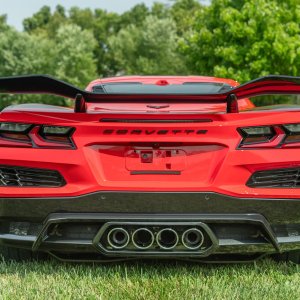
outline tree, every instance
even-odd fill
[[[64,25],[58,29],[57,34],[55,38],[56,50],[54,61],[55,68],[54,75],[61,79],[72,83],[77,86],[84,87],[93,79],[96,77],[96,66],[93,53],[96,46],[96,42],[91,32],[85,30],[81,30],[77,25]]]
[[[105,11],[106,10],[96,9],[94,13],[94,18],[93,31],[94,37],[97,42],[97,46],[95,49],[94,55],[96,59],[97,63],[97,71],[100,76],[107,76],[114,75],[117,71],[116,67],[114,64],[114,62],[108,54],[108,39],[119,31],[119,27],[120,17],[118,14]]]
[[[96,63],[98,76],[112,76],[124,70],[123,63],[120,66],[118,58],[114,58],[117,51],[110,47],[109,41],[113,40],[115,36],[120,36],[125,32],[134,28],[133,32],[137,30],[140,32],[145,29],[145,22],[146,18],[152,16],[154,22],[161,20],[168,19],[172,21],[168,23],[159,23],[164,26],[172,26],[169,28],[160,29],[167,41],[172,41],[171,44],[160,40],[164,46],[171,46],[171,51],[165,50],[161,52],[171,53],[171,58],[176,56],[175,61],[180,57],[177,68],[181,74],[186,70],[183,56],[178,53],[178,41],[177,34],[183,35],[190,26],[191,18],[199,5],[197,0],[176,0],[174,4],[175,7],[171,14],[170,6],[158,2],[154,3],[150,9],[143,3],[136,5],[129,10],[121,14],[112,13],[101,9],[81,9],[77,7],[72,7],[68,12],[59,4],[52,13],[48,6],[45,6],[31,17],[24,20],[23,24],[26,32],[32,35],[36,35],[43,36],[47,39],[54,40],[57,34],[57,30],[63,25],[73,24],[80,27],[81,29],[91,31],[97,43],[93,53]],[[174,66],[166,66],[167,69],[174,73]],[[154,25],[155,29],[157,34],[158,27]],[[170,31],[170,37],[167,36],[167,31]],[[170,19],[174,17],[176,24]],[[145,48],[143,53],[147,53],[147,48]],[[174,32],[174,23],[177,29]],[[158,63],[163,65],[164,60]],[[146,56],[151,57],[149,52]],[[159,46],[154,47],[158,48],[163,49]],[[179,70],[180,65],[183,69]],[[119,35],[120,31],[124,32]],[[170,60],[166,59],[167,63]]]
[[[1,64],[0,72],[0,76],[11,76],[44,73],[46,69],[49,73],[53,72],[53,64],[51,61],[51,57],[53,54],[54,44],[49,41],[37,36],[31,36],[26,33],[19,32],[8,26],[6,28],[1,30],[0,37],[0,66]],[[1,95],[1,102],[0,106],[1,108],[10,104],[33,101],[38,102],[42,102],[42,97],[38,96],[20,95],[11,96],[5,95]],[[46,96],[44,100],[47,101],[50,99]],[[60,103],[55,101],[56,105]]]
[[[50,6],[44,6],[36,13],[31,17],[24,19],[23,24],[24,30],[28,33],[38,35],[42,34],[46,37],[54,38],[56,34],[57,29],[63,25],[69,22],[69,21],[66,15],[66,11],[64,7],[58,4],[52,14]]]
[[[178,41],[176,31],[176,26],[172,19],[168,18],[163,19],[150,15],[149,15],[139,27],[135,25],[130,25],[125,28],[120,30],[117,35],[111,37],[108,42],[110,54],[114,57],[115,61],[119,68],[120,73],[129,74],[181,74],[185,72],[185,66],[180,55],[177,53],[177,45]]]
[[[148,7],[143,3],[135,5],[131,10],[124,12],[120,17],[119,25],[120,24],[119,30],[120,29],[127,27],[129,25],[133,25],[138,26],[138,27],[142,25],[146,17],[150,15],[150,11]]]
[[[165,4],[158,2],[154,2],[151,8],[150,13],[152,15],[160,19],[169,18],[171,17],[170,12],[169,6],[168,6]]]
[[[38,12],[31,17],[24,20],[23,25],[26,32],[35,35],[42,35],[46,38],[53,40],[56,37],[58,29],[63,25],[70,25],[72,24],[80,27],[80,29],[90,31],[93,35],[92,41],[97,41],[97,47],[93,47],[97,69],[97,73],[103,76],[114,73],[114,68],[110,63],[106,56],[107,48],[107,38],[118,31],[120,26],[120,19],[118,14],[107,12],[101,9],[97,9],[93,11],[90,9],[81,9],[77,7],[73,7],[67,12],[62,6],[58,5],[52,14],[49,6],[45,6]]]
[[[28,75],[29,74],[48,74],[70,82],[84,88],[89,81],[96,76],[96,71],[95,62],[93,58],[93,53],[96,43],[91,33],[81,30],[78,26],[72,25],[66,25],[59,28],[55,39],[46,38],[42,35],[31,35],[25,32],[19,32],[8,26],[0,31],[0,66],[0,76]],[[65,105],[70,103],[62,98],[43,95],[16,95],[12,96],[1,96],[1,108],[9,104],[31,102],[38,102]]]
[[[174,21],[175,21],[177,29],[177,32],[179,36],[184,36],[188,34],[195,21],[196,16],[203,7],[197,0],[175,0],[170,8],[170,14]]]
[[[24,19],[23,23],[24,29],[27,32],[31,32],[35,30],[43,27],[47,25],[49,22],[52,16],[51,14],[51,10],[49,6],[43,6],[40,10],[31,17],[29,18]]]
[[[189,59],[189,65],[193,72],[200,74],[228,77],[244,82],[263,75],[276,74],[299,75],[300,65],[300,6],[298,0],[289,0],[285,1],[275,0],[212,0],[211,5],[204,9],[200,10],[193,27],[193,32],[181,46],[182,51]]]
[[[0,15],[0,30],[3,29],[7,28],[6,20],[7,22],[7,16],[5,15]]]

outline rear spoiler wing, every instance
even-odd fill
[[[149,101],[157,103],[176,102],[215,103],[227,103],[227,113],[238,113],[238,104],[237,100],[251,97],[261,95],[290,94],[300,94],[300,77],[272,75],[259,78],[234,88],[224,93],[214,94],[195,94],[191,95],[175,94],[120,94],[95,93],[80,89],[72,85],[47,75],[27,75],[29,76],[6,77],[0,78],[0,93],[13,94],[47,94],[60,96],[75,100],[75,112],[86,112],[86,103],[90,103],[113,102],[117,103],[126,102],[134,102]]]

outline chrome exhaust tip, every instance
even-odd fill
[[[152,231],[146,228],[140,228],[136,230],[135,230],[132,235],[132,242],[135,247],[142,250],[145,250],[149,248],[153,245],[155,239],[153,234]]]
[[[182,243],[187,249],[194,250],[199,249],[202,245],[204,241],[204,236],[201,230],[200,230],[196,228],[190,228],[183,233],[182,238]]]
[[[112,248],[117,249],[121,249],[125,248],[128,244],[130,240],[130,237],[127,231],[123,228],[113,228],[108,232],[107,239],[108,243]]]
[[[178,243],[179,239],[178,235],[176,231],[170,228],[166,228],[161,230],[157,233],[156,240],[157,243],[160,248],[166,250],[170,250],[176,247]]]

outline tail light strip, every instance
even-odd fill
[[[12,123],[0,123],[0,147],[44,148],[59,149],[77,149],[73,141],[72,136],[75,130],[75,128],[63,126],[58,126],[36,125],[32,124]]]
[[[242,137],[242,141],[240,143],[238,148],[241,149],[269,148],[283,148],[300,147],[300,124],[287,124],[283,125],[260,126],[252,127],[238,128],[239,133]]]

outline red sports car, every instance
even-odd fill
[[[36,257],[40,253],[47,253],[61,260],[102,262],[143,258],[168,258],[206,262],[222,262],[251,261],[272,253],[283,259],[299,262],[300,256],[300,106],[279,106],[255,108],[249,98],[262,95],[300,94],[300,78],[285,76],[267,76],[239,86],[236,81],[219,78],[192,76],[147,76],[119,77],[95,80],[84,90],[47,76],[27,76],[0,78],[0,93],[54,94],[74,100],[74,108],[37,104],[11,105],[0,112],[0,239],[2,255],[10,260]]]

